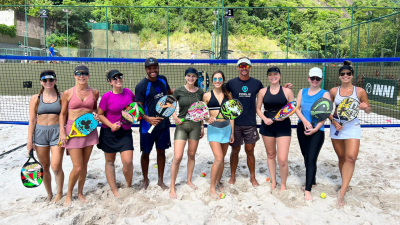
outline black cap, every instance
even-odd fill
[[[46,79],[48,78],[52,79],[56,79],[56,74],[52,71],[45,71],[41,73],[40,76],[40,80]]]
[[[117,75],[124,75],[122,73],[117,70],[110,70],[108,74],[107,79],[110,81],[112,77],[116,76]]]
[[[76,67],[74,71],[75,72],[81,72],[81,71],[89,73],[89,69],[85,66],[84,65],[80,65]]]
[[[147,58],[145,61],[145,68],[148,68],[146,67],[154,65],[158,66],[158,62],[156,58],[150,57],[151,58]]]

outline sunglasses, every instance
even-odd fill
[[[245,64],[239,64],[239,68],[243,68],[248,69],[250,66],[251,65]]]
[[[87,72],[75,72],[75,76],[82,76],[80,75],[85,76],[89,76],[89,73]]]
[[[341,71],[340,76],[349,75],[347,76],[352,76],[352,72],[342,72]]]
[[[121,75],[119,76],[114,76],[113,75],[112,80],[117,81],[118,79],[122,80],[123,78],[123,76]]]
[[[223,81],[223,78],[213,78],[213,81],[216,82],[218,81],[221,82]]]
[[[310,77],[311,82],[312,81],[317,80],[315,81],[320,81],[323,79],[319,77]]]
[[[56,79],[50,78],[48,79],[43,79],[40,81],[44,81],[42,82],[47,83],[47,81],[52,82],[56,81],[54,80]]]

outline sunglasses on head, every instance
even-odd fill
[[[84,76],[88,76],[90,74],[88,72],[84,71],[80,72],[75,72],[75,76],[82,76],[80,75]]]
[[[311,82],[312,81],[317,80],[315,81],[320,81],[323,79],[319,77],[310,77]]]
[[[123,75],[118,75],[120,76],[114,76],[113,75],[112,80],[117,81],[118,79],[122,80],[123,79]]]
[[[45,83],[47,83],[47,81],[52,82],[56,81],[54,80],[56,79],[50,78],[48,79],[43,79],[41,80]]]
[[[243,68],[248,69],[250,66],[251,65],[245,64],[239,64],[239,68]]]
[[[216,82],[218,81],[221,82],[223,81],[223,78],[213,78],[213,81]]]
[[[347,76],[352,76],[352,72],[342,72],[341,71],[340,76],[349,75]]]

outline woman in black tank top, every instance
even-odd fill
[[[231,94],[223,86],[225,81],[225,77],[222,71],[216,71],[212,76],[212,82],[214,86],[214,90],[210,92],[204,94],[203,101],[208,105],[210,112],[210,118],[206,121],[209,123],[207,131],[207,139],[209,142],[214,155],[214,162],[211,169],[211,177],[210,194],[212,198],[217,199],[219,198],[216,192],[215,188],[216,184],[220,191],[224,190],[221,181],[224,165],[224,158],[227,152],[229,144],[233,142],[233,132],[234,120],[216,119],[218,117],[220,106],[229,99],[231,99]]]
[[[269,87],[261,89],[258,94],[256,110],[258,115],[262,120],[260,131],[261,132],[268,157],[268,166],[271,177],[271,188],[275,189],[277,181],[276,180],[276,162],[277,148],[278,150],[278,157],[279,169],[281,180],[281,191],[286,190],[286,182],[288,174],[288,156],[291,137],[291,126],[290,117],[283,120],[272,120],[280,109],[289,102],[294,100],[293,92],[290,89],[280,86],[280,82],[281,76],[279,68],[275,67],[271,67],[267,73],[270,83]],[[264,103],[265,112],[262,112],[261,108]]]

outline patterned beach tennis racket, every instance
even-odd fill
[[[198,86],[200,89],[204,89],[205,85],[204,87],[204,80],[203,71],[199,71],[197,72],[198,80]]]
[[[353,98],[348,97],[342,100],[342,101],[337,108],[337,112],[336,113],[339,120],[339,124],[342,126],[346,123],[351,121],[358,117],[359,110],[359,101]],[[336,131],[335,134],[337,137],[340,131]]]
[[[197,122],[203,121],[206,117],[209,117],[209,110],[205,102],[201,101],[197,101],[199,102],[193,102],[195,103],[191,104],[185,117],[181,119],[182,122],[186,120]]]
[[[313,119],[314,123],[313,121],[312,125],[314,127],[320,122],[325,120],[331,115],[333,108],[333,103],[329,100],[325,98],[321,98],[314,102],[314,103],[311,108],[311,115]]]
[[[273,120],[284,119],[293,115],[298,107],[298,104],[296,100],[293,101],[288,103],[280,109],[276,115],[273,119]]]
[[[204,72],[206,75],[205,79],[206,78],[205,80],[206,82],[206,87],[205,92],[207,92],[208,91],[210,82],[208,73]]]
[[[136,102],[132,102],[132,103],[126,106],[121,112],[121,124],[128,124],[139,123],[145,113],[144,108],[143,106]]]
[[[233,120],[240,116],[243,111],[243,107],[240,101],[236,99],[232,99],[227,101],[221,106],[220,111],[216,119],[220,119]],[[222,114],[222,118],[218,116]]]
[[[156,117],[159,117],[168,118],[173,114],[176,109],[177,105],[177,100],[171,95],[167,95],[159,99],[156,105]],[[153,124],[150,129],[149,128],[148,133],[151,133],[153,130],[155,126]]]
[[[79,117],[73,122],[70,133],[66,138],[67,138],[67,140],[74,137],[84,137],[88,135],[96,129],[98,125],[98,121],[95,119],[93,114],[91,113],[86,113]],[[60,141],[57,146],[61,146],[62,142]]]
[[[21,180],[23,184],[26,188],[34,188],[40,186],[43,180],[43,169],[41,164],[35,159],[34,154],[32,149],[30,152],[30,156],[28,160],[23,166],[21,170]],[[33,162],[30,161],[33,160]]]

